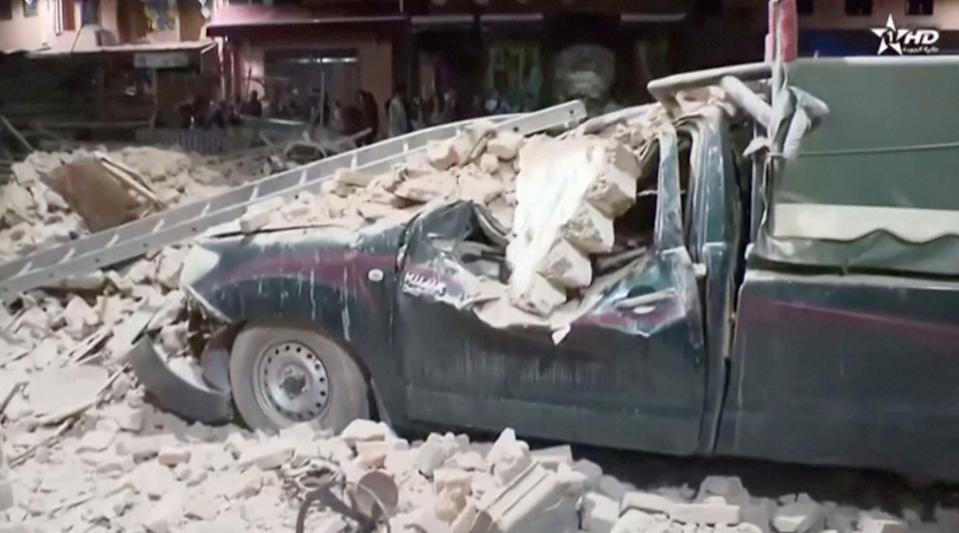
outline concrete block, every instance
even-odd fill
[[[235,485],[230,488],[228,495],[233,498],[248,498],[258,494],[264,483],[263,472],[257,468],[252,468],[242,474]]]
[[[824,520],[824,518],[821,506],[815,502],[809,501],[797,501],[787,504],[777,510],[772,521],[775,530],[781,533],[805,533],[820,528]]]
[[[125,474],[133,469],[135,465],[132,457],[128,455],[121,455],[111,450],[107,450],[91,458],[93,464],[95,464],[95,470],[98,474],[102,474],[109,477]]]
[[[347,168],[338,168],[334,174],[334,180],[340,183],[357,187],[367,187],[375,176],[366,172],[359,170]]]
[[[561,445],[535,450],[531,452],[531,456],[543,466],[551,470],[556,471],[561,463],[570,466],[573,464],[573,459],[572,450],[570,445]]]
[[[274,211],[258,210],[249,210],[240,217],[239,222],[240,231],[244,233],[251,233],[259,230],[270,224],[274,215]]]
[[[458,156],[451,141],[444,141],[442,142],[432,142],[428,143],[426,152],[429,163],[435,168],[439,170],[446,170],[458,163]]]
[[[357,452],[356,463],[368,469],[371,469],[383,467],[388,451],[387,445],[385,441],[362,441],[354,443]]]
[[[749,495],[744,487],[740,478],[735,476],[708,476],[701,482],[697,496],[700,501],[710,496],[718,496],[723,497],[726,501],[736,503],[741,505],[749,500]]]
[[[672,520],[688,524],[730,525],[738,523],[741,519],[739,506],[730,504],[720,497],[710,497],[702,502],[694,503],[678,503],[673,506],[669,515]]]
[[[573,469],[570,465],[561,462],[557,465],[556,472],[558,482],[565,487],[566,493],[572,497],[577,498],[587,490],[587,477],[582,473]]]
[[[663,496],[647,492],[637,491],[627,491],[621,499],[620,511],[624,513],[631,509],[639,510],[644,512],[653,514],[660,513],[669,515],[673,507],[678,503],[673,500]]]
[[[476,505],[475,514],[468,506],[461,516],[454,523],[454,531],[467,531],[471,533],[540,533],[546,531],[560,533],[571,533],[577,529],[578,522],[575,507],[575,499],[566,497],[563,487],[558,483],[555,474],[538,465],[532,465],[501,490],[488,492]],[[461,517],[469,526],[460,529]]]
[[[510,302],[520,309],[542,316],[547,316],[566,301],[566,290],[553,284],[541,275],[534,273],[529,274],[527,282],[514,282],[516,277],[515,272],[507,290]]]
[[[360,441],[385,441],[390,432],[388,426],[381,422],[377,422],[363,419],[358,419],[349,423],[340,434],[340,438],[349,445],[351,446]]]
[[[330,179],[323,181],[320,187],[320,192],[324,195],[333,195],[344,198],[350,195],[355,191],[356,187],[350,185],[344,182],[334,179]]]
[[[122,455],[129,455],[136,461],[143,461],[154,457],[158,454],[160,449],[166,446],[175,444],[175,437],[172,435],[159,435],[155,436],[146,436],[129,438],[119,441],[115,450]]]
[[[184,512],[185,516],[202,520],[213,520],[219,513],[219,500],[215,497],[201,491],[190,496],[185,505]]]
[[[415,202],[425,203],[434,200],[447,198],[453,194],[457,183],[455,178],[451,174],[444,172],[439,172],[430,175],[409,179],[398,185],[394,193],[397,196]]]
[[[101,452],[107,449],[113,442],[116,436],[116,431],[104,430],[92,430],[85,433],[81,438],[76,448],[76,452]]]
[[[533,462],[531,454],[527,443],[516,439],[514,431],[508,427],[500,435],[487,455],[486,460],[490,466],[491,472],[501,486],[505,486],[527,469]]]
[[[545,279],[558,286],[568,288],[579,288],[588,287],[592,281],[592,267],[588,256],[576,248],[566,240],[559,240],[551,248],[538,271]]]
[[[290,460],[296,447],[296,443],[287,439],[277,438],[266,442],[246,447],[242,452],[239,462],[240,468],[245,468],[249,466],[254,465],[263,470],[267,470],[277,468]]]
[[[417,452],[415,463],[417,470],[425,476],[432,476],[434,471],[443,466],[450,457],[457,452],[458,448],[455,438],[450,434],[449,438],[434,433],[429,435],[426,442],[421,446]]]
[[[909,527],[906,522],[884,513],[868,512],[862,512],[858,521],[858,529],[860,533],[909,533]]]
[[[155,462],[150,461],[142,464],[136,467],[133,472],[133,477],[137,490],[151,498],[159,498],[173,490],[178,486],[178,482],[170,469]]]
[[[601,493],[617,501],[617,502],[621,501],[628,489],[619,480],[612,476],[608,475],[603,475],[599,480],[597,486],[597,490]]]
[[[186,500],[185,495],[182,490],[174,490],[164,495],[156,505],[152,507],[146,515],[143,525],[144,529],[151,533],[169,533],[181,520],[183,516],[183,511]]]
[[[158,452],[157,459],[159,463],[168,466],[175,466],[189,461],[191,454],[191,450],[190,449],[178,446],[167,446],[162,448]]]
[[[650,530],[655,520],[652,515],[636,509],[630,509],[621,515],[611,529],[609,533],[650,533]]]
[[[485,141],[476,138],[468,132],[464,132],[459,134],[450,141],[450,149],[454,152],[456,157],[455,162],[456,165],[463,165],[469,161],[471,155],[482,153],[482,148],[485,147]]]
[[[461,492],[466,495],[470,494],[470,489],[472,477],[468,471],[452,468],[440,468],[433,471],[433,492],[438,494],[447,491],[456,491]]]
[[[470,471],[484,471],[488,469],[487,464],[484,458],[479,452],[474,451],[458,452],[448,459],[444,465],[444,468],[455,468]]]
[[[479,167],[484,173],[493,174],[499,170],[499,160],[493,153],[487,152],[482,155],[479,162]]]
[[[600,479],[603,475],[603,469],[597,464],[587,459],[579,459],[573,463],[573,469],[585,475],[586,479],[587,487],[593,488],[597,487]]]
[[[583,496],[581,514],[581,524],[583,529],[591,533],[610,533],[619,518],[619,505],[618,501],[599,493],[591,492]]]
[[[742,521],[756,525],[760,528],[761,533],[770,533],[772,526],[772,519],[778,507],[775,501],[767,498],[752,498],[746,503],[741,505],[741,517]]]
[[[612,250],[615,236],[613,220],[591,205],[584,202],[570,219],[564,225],[561,232],[563,237],[569,241],[580,250],[591,254],[606,253]]]
[[[84,299],[78,296],[73,296],[68,302],[63,311],[63,318],[66,324],[63,329],[69,336],[75,340],[80,340],[92,331],[93,328],[99,324],[99,317],[93,308],[88,305]]]
[[[524,137],[518,133],[510,131],[500,131],[494,138],[490,139],[487,145],[487,151],[494,155],[501,160],[511,160],[515,158],[524,139]]]
[[[485,205],[489,203],[503,191],[503,184],[498,180],[494,178],[480,175],[465,174],[458,177],[458,197],[481,205]]]
[[[594,155],[594,157],[603,157],[605,162],[595,179],[591,182],[585,196],[587,201],[606,215],[613,218],[623,215],[635,201],[637,190],[637,181],[640,172],[637,158],[627,147],[620,143],[613,141],[608,141],[594,147],[595,151],[603,151],[601,155]]]

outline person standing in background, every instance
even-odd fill
[[[399,83],[395,88],[393,97],[390,100],[388,105],[389,135],[391,137],[402,135],[411,131],[410,120],[406,98],[406,88],[405,84]]]
[[[379,116],[378,109],[378,105],[373,95],[369,92],[362,89],[358,91],[357,104],[361,112],[362,129],[369,129],[370,133],[361,141],[364,145],[374,142],[378,139]]]

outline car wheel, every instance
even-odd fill
[[[240,415],[250,428],[274,431],[299,423],[310,422],[321,428],[339,432],[352,420],[369,417],[369,410],[366,380],[357,365],[346,351],[336,343],[320,333],[309,328],[292,325],[287,321],[272,320],[250,323],[239,332],[233,344],[230,360],[230,379],[235,404]]]

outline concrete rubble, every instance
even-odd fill
[[[534,450],[508,428],[492,443],[471,442],[466,435],[432,433],[423,441],[409,443],[382,422],[355,420],[337,437],[302,424],[272,436],[231,425],[213,426],[189,422],[156,408],[131,373],[129,356],[139,337],[146,333],[171,367],[188,365],[183,355],[189,351],[188,304],[178,282],[186,247],[173,246],[146,257],[70,280],[61,286],[29,291],[0,312],[0,533],[68,531],[125,532],[292,531],[302,492],[287,490],[306,469],[324,467],[355,483],[371,472],[381,472],[398,486],[397,502],[390,519],[391,531],[441,533],[694,533],[817,533],[828,527],[840,533],[948,532],[959,515],[945,509],[923,525],[918,515],[898,517],[875,510],[861,511],[800,495],[781,502],[751,496],[738,478],[708,477],[697,492],[675,487],[637,487],[605,473],[599,464],[575,457],[569,445]],[[352,171],[339,172],[318,191],[253,207],[237,224],[244,233],[319,223],[353,227],[406,221],[415,214],[459,198],[485,205],[510,235],[506,258],[514,272],[507,285],[498,284],[500,303],[533,316],[547,316],[593,282],[591,255],[611,250],[613,220],[628,210],[641,183],[640,152],[652,135],[619,123],[577,131],[558,139],[493,132],[489,125],[478,124],[448,142],[434,144],[390,171],[374,176]],[[40,173],[87,154],[79,151],[68,154],[36,154],[15,168],[17,179],[0,192],[0,263],[85,232],[83,224],[40,179]],[[130,148],[109,154],[143,175],[163,202],[173,205],[225,190],[232,181],[178,153]],[[322,513],[307,531],[335,533],[352,528],[350,517]]]
[[[66,242],[88,231],[78,214],[70,210],[63,198],[46,185],[44,176],[62,165],[94,157],[96,152],[81,149],[70,152],[34,152],[26,160],[13,165],[14,179],[0,188],[0,264],[42,248]],[[105,154],[110,158],[139,174],[164,205],[173,206],[221,193],[254,177],[234,174],[206,165],[203,159],[179,152],[147,147],[128,147]],[[91,283],[87,277],[65,283],[69,288],[83,288],[79,283]]]

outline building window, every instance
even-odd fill
[[[0,20],[12,20],[12,0],[0,0]]]
[[[38,15],[38,8],[40,0],[23,0],[23,13],[25,17],[32,17]]]
[[[868,16],[872,14],[873,3],[872,0],[845,0],[845,11],[846,15],[859,16]]]
[[[81,7],[81,26],[99,24],[100,20],[100,4],[99,0],[82,0]]]
[[[906,14],[912,16],[928,16],[933,14],[934,0],[906,0]]]
[[[797,11],[799,15],[812,15],[814,12],[814,0],[797,0],[796,4],[797,6]]]

